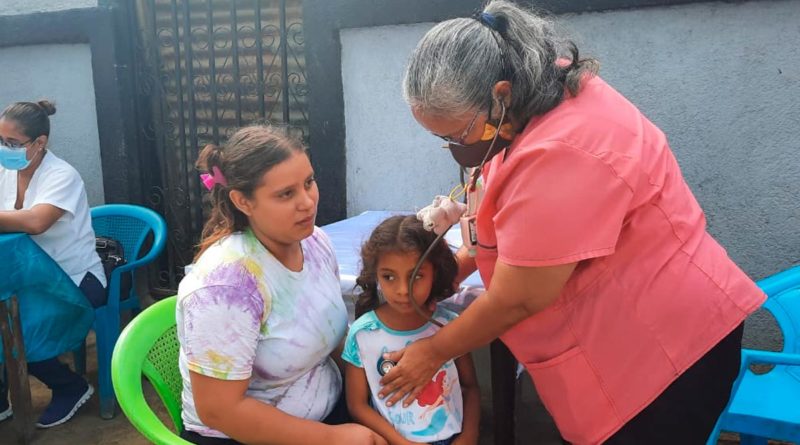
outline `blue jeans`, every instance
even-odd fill
[[[80,289],[94,308],[105,305],[107,302],[107,289],[103,287],[98,278],[90,272],[87,272],[83,278],[79,286]]]
[[[35,377],[43,383],[52,391],[57,391],[68,390],[72,388],[81,387],[85,384],[85,380],[79,375],[71,371],[68,366],[60,362],[56,356],[52,358],[36,362],[27,362],[28,370],[29,374]],[[80,283],[79,287],[94,308],[105,304],[107,300],[107,295],[106,290],[95,276],[88,271]],[[6,399],[8,395],[8,389],[5,383],[5,376],[0,375],[0,398]]]

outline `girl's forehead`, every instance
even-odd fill
[[[385,268],[408,267],[414,267],[419,259],[420,253],[415,251],[410,251],[395,250],[391,251],[385,252],[378,256],[378,268]],[[423,267],[430,265],[430,261],[424,261]]]

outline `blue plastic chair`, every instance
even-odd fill
[[[784,341],[783,351],[775,352],[743,349],[740,373],[733,386],[731,399],[719,419],[706,445],[716,445],[721,431],[739,432],[742,445],[767,445],[768,438],[800,443],[800,267],[795,267],[765,279],[757,283],[769,297],[763,307],[774,316],[783,335]],[[774,365],[773,369],[764,374],[755,374],[749,369],[752,364],[763,364]]]
[[[100,406],[101,417],[108,420],[114,416],[116,402],[111,379],[111,361],[113,350],[120,333],[120,310],[131,310],[135,316],[141,309],[136,289],[136,270],[156,259],[164,249],[166,243],[167,229],[164,219],[154,211],[140,206],[124,204],[108,204],[91,208],[92,225],[96,235],[110,237],[122,243],[127,263],[114,269],[107,287],[108,295],[107,304],[95,309],[95,320],[93,326],[96,336]],[[85,346],[74,352],[76,370],[81,374],[85,373]],[[132,286],[126,295],[121,295],[121,287],[122,275],[125,271],[132,274]],[[152,242],[147,252],[142,251],[146,240],[152,232]]]

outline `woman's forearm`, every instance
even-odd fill
[[[458,271],[455,281],[457,285],[464,281],[466,278],[477,270],[475,258],[470,256],[466,248],[462,246],[456,253],[455,257],[458,265]]]
[[[497,261],[490,289],[475,300],[462,314],[431,338],[433,353],[443,360],[458,357],[488,343],[497,338],[519,322],[545,309],[557,299],[575,267],[577,263],[546,267],[533,268],[512,266]]]
[[[64,210],[48,204],[41,204],[28,209],[0,211],[0,232],[21,232],[33,235],[37,235],[45,232],[64,214]]]
[[[222,432],[240,442],[250,445],[297,445],[309,443],[325,443],[326,435],[332,427],[316,422],[292,416],[271,405],[259,401],[246,395],[249,380],[220,380],[190,371],[190,376],[196,411],[202,423],[211,428]]]
[[[432,336],[409,345],[403,350],[384,355],[398,364],[381,379],[382,386],[378,397],[387,398],[387,406],[401,401],[406,407],[419,394],[438,368],[446,361],[463,355],[497,338],[521,321],[546,308],[556,300],[577,263],[545,267],[521,267],[508,265],[497,261],[489,291],[481,295],[458,317]]]
[[[531,315],[521,307],[505,307],[493,303],[488,291],[481,295],[458,317],[443,328],[435,335],[431,337],[431,347],[438,358],[443,362],[463,355],[489,343],[500,336],[517,323]]]
[[[0,211],[0,232],[21,232],[34,235],[42,233],[42,230],[38,227],[36,225],[29,210],[13,210],[9,211]]]
[[[311,443],[327,443],[331,427],[320,422],[304,419],[289,415],[274,407],[249,397],[243,397],[241,401],[224,409],[212,410],[200,416],[205,425],[222,432],[240,442],[250,445],[303,445]]]

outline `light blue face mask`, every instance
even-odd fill
[[[12,149],[6,146],[0,145],[0,166],[9,170],[22,170],[26,168],[30,165],[31,161],[27,159],[27,149]]]

